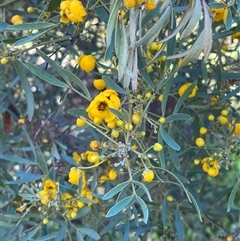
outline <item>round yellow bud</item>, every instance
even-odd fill
[[[196,139],[195,142],[198,147],[203,147],[205,144],[205,142],[203,138],[200,137]]]
[[[142,95],[138,94],[137,96],[137,100],[141,100],[142,99]]]
[[[156,6],[155,1],[156,0],[148,0],[147,2],[146,0],[145,6],[146,10],[150,10],[148,11],[154,10]]]
[[[118,138],[119,136],[119,131],[115,130],[114,129],[111,133],[111,136],[114,138]]]
[[[94,141],[91,141],[89,145],[92,150],[97,151],[99,149],[100,145],[100,143],[96,140],[92,140]]]
[[[209,116],[208,114],[208,120],[210,121],[214,121],[215,118],[214,115],[210,114]]]
[[[229,112],[229,111],[225,109],[221,111],[221,115],[223,116],[227,116]]]
[[[82,69],[86,72],[88,73],[92,71],[95,67],[96,61],[94,56],[90,55],[82,55],[84,56],[80,56],[77,61],[77,62],[81,69]]]
[[[77,212],[73,211],[71,213],[71,217],[72,219],[76,217],[77,216]]]
[[[43,222],[44,226],[45,225],[50,221],[46,218],[44,218],[42,222]]]
[[[194,159],[194,163],[195,165],[199,165],[200,164],[200,160],[198,159]]]
[[[147,92],[145,95],[146,100],[147,99],[150,99],[152,95],[151,92]]]
[[[203,135],[207,133],[207,128],[203,127],[201,127],[199,131],[201,135],[202,133]]]
[[[108,174],[109,179],[111,180],[115,180],[117,177],[117,173],[115,169],[114,168],[110,170]]]
[[[132,116],[132,122],[136,125],[140,122],[141,118],[140,114],[138,112],[134,112],[134,114]]]
[[[86,123],[80,116],[78,119],[77,117],[76,124],[78,127],[83,127]]]
[[[165,117],[161,116],[163,117],[160,117],[158,121],[160,121],[158,122],[162,124],[165,123],[165,119],[166,121]]]
[[[28,13],[34,13],[34,11],[35,11],[33,7],[28,7],[27,10]]]
[[[153,146],[154,151],[159,152],[163,149],[163,146],[159,143],[155,143]]]
[[[13,25],[22,24],[23,22],[23,20],[21,16],[19,15],[14,15],[11,19],[11,21]]]
[[[113,121],[108,122],[107,125],[108,128],[113,129],[116,127],[116,123],[114,119]]]
[[[117,120],[116,123],[117,126],[120,127],[123,125],[123,121],[121,120]]]
[[[168,195],[167,198],[168,203],[169,202],[173,202],[174,200],[173,196],[172,195]]]
[[[128,123],[126,123],[124,127],[126,129],[124,130],[131,131],[133,128],[132,124]]]
[[[162,95],[159,95],[158,99],[161,103],[163,99],[163,94],[161,94]]]
[[[228,122],[228,118],[225,116],[220,116],[219,115],[218,120],[221,125],[226,125]]]
[[[182,96],[192,84],[193,83],[188,83],[188,82],[184,84],[179,88],[178,92],[179,96]],[[196,94],[198,90],[198,88],[199,87],[195,86],[192,91],[188,96],[188,98],[193,98]]]
[[[152,182],[154,178],[154,172],[152,170],[148,169],[147,169],[145,170],[144,170],[143,174],[142,172],[143,180],[146,182]]]
[[[103,119],[98,117],[95,117],[93,120],[94,124],[99,125],[103,122]]]
[[[106,84],[104,80],[102,79],[94,79],[93,83],[94,87],[98,90],[104,90],[102,89],[106,88]]]
[[[2,65],[6,65],[8,62],[8,58],[4,57],[2,58],[1,59],[1,63]]]

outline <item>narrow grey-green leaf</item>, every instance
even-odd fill
[[[182,68],[184,66],[190,62],[191,62],[197,58],[200,54],[202,51],[204,43],[203,44],[204,40],[204,32],[203,30],[197,39],[194,43],[193,46],[188,50],[190,50],[187,56],[185,56],[178,67],[178,69]]]
[[[180,170],[180,164],[177,153],[176,152],[176,151],[169,146],[168,145],[168,150],[171,160],[172,161],[174,165],[177,170]]]
[[[41,150],[39,146],[37,146],[36,153],[36,162],[43,174],[46,175],[48,174],[48,168],[47,163]]]
[[[85,234],[95,240],[101,239],[100,238],[100,237],[98,233],[92,229],[88,228],[81,228],[77,229],[82,233]]]
[[[102,76],[103,80],[107,83],[106,84],[109,88],[114,90],[119,93],[124,94],[125,94],[125,90],[120,87],[114,80],[107,76]]]
[[[115,46],[115,49],[118,48],[119,55],[118,58],[118,67],[119,65],[118,72],[118,80],[121,81],[126,70],[126,68],[128,61],[127,62],[128,56],[128,42],[126,30],[123,20],[124,19],[121,19],[120,32],[119,30],[120,36],[118,36],[114,37],[119,39],[119,46]]]
[[[177,114],[173,114],[171,115],[166,117],[165,122],[166,123],[174,121],[178,121],[181,120],[186,121],[190,121],[192,118],[190,115],[182,113],[175,113]]]
[[[184,28],[189,21],[192,15],[193,0],[191,6],[191,7],[188,8],[185,13],[181,21],[177,27],[173,30],[171,34],[170,34],[166,37],[164,39],[160,40],[160,43],[163,43],[167,41],[173,37],[178,33],[180,32],[182,28]]]
[[[236,194],[236,193],[238,189],[239,182],[237,182],[234,186],[230,194],[228,202],[227,212],[229,212],[234,206],[234,201]]]
[[[153,26],[154,27],[150,28],[142,38],[136,42],[135,47],[138,47],[144,44],[150,43],[157,37],[164,26],[169,22],[171,13],[171,8],[172,7],[168,6],[165,11],[159,19]]]
[[[164,129],[161,125],[160,127],[160,131],[164,141],[173,149],[177,151],[179,151],[181,149],[179,145],[172,139]]]
[[[62,241],[63,240],[67,229],[68,223],[67,222],[63,224],[58,233],[54,241]]]
[[[119,118],[119,119],[127,121],[127,116],[124,116],[123,113],[118,110],[113,108],[109,108],[109,110]]]
[[[203,51],[204,49],[204,61],[206,61],[210,53],[211,52],[213,39],[212,34],[212,21],[211,12],[206,2],[204,1],[202,1],[202,4],[204,12],[204,46]]]
[[[177,232],[178,239],[176,240],[180,241],[184,241],[183,229],[182,225],[181,216],[181,214],[178,206],[175,212],[175,224]]]
[[[20,157],[8,155],[1,155],[0,158],[4,160],[20,164],[32,165],[36,165],[37,164],[33,162],[28,160],[29,159],[25,159]]]
[[[199,21],[201,17],[202,11],[201,5],[201,1],[199,0],[196,0],[192,2],[195,2],[194,7],[192,12],[192,16],[189,21],[186,27],[183,31],[181,35],[180,39],[183,39],[191,34]]]
[[[109,210],[106,215],[107,218],[110,217],[114,216],[123,210],[131,201],[134,197],[132,194],[131,196],[129,196],[123,199],[117,203],[112,207]]]
[[[125,181],[127,182],[124,182],[120,184],[119,184],[113,188],[103,196],[103,200],[107,200],[111,198],[117,194],[118,193],[122,191],[122,190],[129,185],[129,181]]]
[[[17,73],[19,77],[23,88],[26,96],[27,106],[28,120],[31,121],[34,113],[34,99],[30,84],[29,83],[26,76],[24,72],[24,67],[22,63],[18,60],[14,60],[13,63],[14,66]]]
[[[51,240],[57,236],[58,232],[55,232],[50,234],[40,237],[42,238],[35,239],[35,241],[44,241]]]
[[[34,65],[29,63],[25,63],[24,65],[28,70],[41,79],[42,79],[47,82],[53,85],[64,88],[68,87],[68,85],[56,78],[49,74],[45,71],[39,68]]]
[[[151,199],[151,195],[148,189],[143,183],[136,181],[133,182],[139,186],[139,187],[143,189],[143,190],[147,196],[149,201],[152,202],[153,202],[152,197]]]
[[[66,112],[69,114],[77,117],[81,116],[88,117],[86,110],[87,109],[81,108],[73,108],[71,109],[70,109]]]
[[[162,203],[162,211],[161,209],[162,222],[163,226],[166,226],[166,222],[167,214],[166,210],[167,206],[167,195],[164,195],[164,197]]]
[[[35,226],[35,228],[29,232],[24,236],[22,236],[20,240],[23,241],[35,240],[32,238],[35,234],[36,234],[41,227],[42,226],[39,225]]]
[[[112,38],[112,34],[114,30],[118,14],[118,11],[122,2],[122,0],[114,0],[115,4],[114,4],[109,17],[107,28],[107,39],[106,37],[107,46],[108,48],[111,44]]]
[[[140,205],[143,212],[143,220],[145,224],[147,224],[149,215],[149,211],[147,206],[145,202],[144,203],[143,199],[138,196],[136,196],[137,200]]]
[[[17,31],[28,30],[32,30],[41,29],[50,28],[56,25],[56,24],[45,22],[34,22],[30,23],[26,23],[15,25],[11,25],[6,28],[5,31]]]

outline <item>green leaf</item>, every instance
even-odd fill
[[[58,232],[56,232],[49,234],[41,237],[41,238],[36,239],[33,241],[44,241],[51,240],[57,236]]]
[[[84,240],[80,232],[77,230],[77,241],[84,241]]]
[[[173,114],[169,116],[166,117],[165,122],[166,123],[174,121],[178,121],[181,120],[186,121],[190,121],[192,118],[190,115],[182,113],[176,113],[178,114]]]
[[[159,159],[161,167],[164,168],[165,168],[166,163],[165,160],[164,147],[158,154]],[[163,140],[160,130],[158,133],[158,143],[160,143],[163,147]]]
[[[68,223],[67,222],[63,224],[56,237],[54,241],[62,241],[63,240],[67,229]]]
[[[23,133],[25,136],[31,148],[31,150],[34,156],[35,161],[36,160],[36,156],[35,147],[32,141],[32,140],[29,135],[25,127],[23,125],[22,129]]]
[[[46,161],[42,152],[39,146],[37,146],[36,153],[36,162],[38,166],[44,175],[47,175],[48,173],[48,167]]]
[[[72,115],[78,117],[82,116],[84,117],[88,117],[88,115],[86,111],[86,109],[80,108],[73,108],[71,109],[70,109],[66,112],[70,115]]]
[[[239,182],[237,182],[234,186],[230,194],[228,202],[227,212],[229,212],[233,207],[234,209],[234,201],[236,194],[236,193],[238,189]]]
[[[111,11],[108,22],[107,29],[107,39],[106,37],[107,49],[111,44],[112,40],[112,36],[115,26],[118,14],[118,11],[122,2],[122,0],[115,0],[111,2],[115,2],[115,3]]]
[[[181,214],[178,206],[175,212],[175,224],[177,232],[178,241],[184,241],[183,229],[181,219]]]
[[[197,1],[193,1],[194,7],[193,6],[192,16],[189,21],[187,25],[181,34],[180,40],[181,38],[181,40],[185,38],[191,34],[195,28],[201,17],[202,12],[201,1],[199,0],[195,0]]]
[[[167,202],[167,195],[164,195],[163,201],[162,202],[162,206],[161,213],[163,226],[166,226],[167,222],[166,224],[167,212],[166,213]]]
[[[27,106],[28,120],[31,121],[34,113],[34,99],[30,84],[29,83],[26,76],[24,72],[24,67],[22,63],[18,60],[14,60],[13,63],[15,69],[19,77],[23,88],[26,96]]]
[[[28,70],[41,79],[42,79],[47,82],[53,85],[64,88],[69,87],[68,85],[61,81],[49,74],[45,71],[39,68],[34,65],[29,63],[25,63],[24,65]]]
[[[136,47],[136,48],[144,44],[148,45],[157,37],[164,26],[169,22],[171,13],[171,8],[172,7],[168,6],[165,11],[161,16],[158,21],[154,24],[152,28],[150,28],[142,38],[136,42],[134,47]]]
[[[98,233],[92,229],[88,228],[81,228],[77,229],[82,233],[85,234],[95,240],[101,239],[100,238],[100,237]]]
[[[173,149],[177,151],[179,151],[181,149],[179,145],[172,139],[164,129],[161,125],[160,127],[160,131],[164,141],[166,142],[168,146],[169,146]]]
[[[45,22],[33,22],[31,23],[26,23],[15,25],[11,25],[6,28],[5,31],[17,31],[28,30],[32,30],[41,29],[50,28],[54,26],[56,26],[56,24]]]
[[[19,46],[25,44],[38,38],[43,35],[47,32],[49,31],[49,29],[47,30],[46,31],[34,34],[31,35],[20,39],[18,41],[14,42],[14,46]]]
[[[144,184],[137,181],[135,181],[133,182],[139,186],[139,187],[143,189],[143,190],[147,196],[149,201],[152,202],[153,202],[152,197],[151,199],[151,195],[148,189]]]
[[[168,101],[168,97],[171,89],[173,85],[173,78],[171,78],[171,80],[170,78],[168,82],[167,82],[163,92],[163,98],[161,108],[163,117],[165,115],[167,103]]]
[[[6,227],[4,228],[13,228],[17,225],[14,223],[12,223],[8,222],[10,221],[6,222],[0,220],[0,227],[2,228]]]
[[[129,185],[129,181],[125,181],[127,182],[124,182],[120,184],[119,184],[113,188],[103,196],[103,200],[107,200],[111,198],[116,195],[116,194],[120,192]]]
[[[28,159],[21,158],[21,157],[6,155],[1,155],[0,158],[4,160],[20,164],[32,165],[36,165],[37,164],[33,162],[28,160]]]
[[[47,12],[53,12],[55,10],[60,6],[61,0],[50,0],[50,1],[48,5]]]
[[[176,151],[168,146],[168,150],[171,160],[174,164],[175,168],[178,170],[180,170],[180,164],[177,153],[176,152]]]
[[[129,196],[116,203],[113,207],[110,208],[106,215],[107,218],[110,217],[114,216],[120,212],[133,200],[134,196],[132,195],[130,196]]]
[[[141,208],[143,212],[143,220],[145,224],[147,224],[149,215],[149,211],[147,206],[145,202],[144,203],[143,199],[138,196],[136,196],[136,198],[141,207]]]
[[[184,93],[179,99],[175,107],[173,112],[174,114],[178,112],[185,101],[188,97],[188,96],[192,91],[197,84],[197,80],[193,82]]]
[[[123,113],[118,110],[113,108],[109,108],[109,110],[119,118],[119,119],[127,121],[127,117],[123,115]]]
[[[225,24],[226,30],[229,30],[231,28],[232,24],[232,12],[230,8],[227,8],[228,13],[227,11],[226,23]]]
[[[114,80],[107,76],[102,76],[102,77],[106,84],[110,89],[114,90],[119,93],[124,94],[125,94],[125,90],[120,87]]]
[[[33,240],[32,238],[38,231],[41,227],[41,225],[37,225],[39,226],[36,226],[33,230],[29,232],[24,236],[22,236],[20,240],[22,241],[26,241]]]

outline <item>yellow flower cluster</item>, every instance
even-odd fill
[[[85,171],[84,173],[81,169],[74,167],[73,166],[70,170],[69,175],[69,179],[68,181],[73,184],[76,185],[78,185],[80,177],[81,179],[82,177],[82,188],[85,188],[86,186],[86,180]]]
[[[56,197],[57,193],[57,187],[56,182],[55,184],[52,180],[48,179],[47,179],[44,184],[43,186],[43,190],[41,190],[38,194],[38,195],[41,199],[41,202],[42,204],[47,206],[51,200],[52,200]]]
[[[217,8],[219,9],[213,8],[211,9],[213,16],[214,21],[217,22],[223,20],[223,21],[225,25],[227,17],[228,11],[229,11],[227,7],[225,8]]]
[[[109,89],[102,92],[95,97],[90,104],[86,110],[90,119],[96,124],[100,124],[104,121],[103,120],[109,123],[115,119],[115,114],[112,113],[109,108],[118,109],[120,106],[120,100],[117,93],[113,90]]]
[[[202,165],[203,171],[207,173],[208,175],[212,177],[216,177],[219,173],[219,166],[216,160],[212,158],[205,157],[202,161]]]
[[[179,88],[178,92],[179,96],[182,96],[192,84],[193,83],[188,83],[188,82],[184,84]],[[198,88],[199,87],[195,86],[192,91],[188,96],[188,98],[193,98],[196,94],[198,90]]]
[[[124,1],[124,6],[128,8],[132,8],[138,5],[142,5],[144,2],[145,9],[150,10],[151,10],[155,9],[157,1],[155,0],[145,0],[147,1],[141,0],[124,0],[123,3]]]
[[[61,11],[60,12],[61,17],[60,21],[63,23],[74,22],[82,22],[87,13],[81,1],[75,0],[66,0],[61,2],[60,7]]]

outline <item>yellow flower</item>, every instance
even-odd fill
[[[226,116],[220,115],[218,118],[219,123],[222,125],[226,125],[228,122],[228,118]]]
[[[203,135],[207,133],[207,128],[205,127],[201,127],[199,131],[201,135],[202,134]]]
[[[136,3],[136,0],[124,0],[124,6],[128,8],[132,8],[135,7]]]
[[[120,100],[117,93],[113,90],[109,89],[102,92],[94,98],[86,110],[88,112],[89,118],[91,118],[93,120],[96,118],[103,120],[103,119],[107,122],[113,121],[115,119],[115,115],[109,110],[109,106],[111,108],[118,109],[120,106]]]
[[[78,58],[77,62],[81,69],[82,69],[88,73],[92,71],[95,67],[96,61],[95,57],[91,55],[83,55]]]
[[[145,7],[147,10],[151,10],[155,9],[156,6],[155,1],[156,0],[148,0],[147,2],[146,0]]]
[[[8,58],[4,57],[0,59],[2,60],[0,61],[2,65],[6,65],[8,62]]]
[[[163,149],[163,146],[159,143],[155,143],[153,147],[154,151],[159,152]]]
[[[78,119],[77,117],[76,124],[78,127],[83,127],[86,123],[82,117],[79,117]]]
[[[91,151],[87,151],[86,153],[88,162],[95,164],[95,165],[99,163],[99,153],[97,152]]]
[[[78,165],[81,161],[81,158],[79,154],[77,152],[73,152],[72,156],[73,154],[73,158]]]
[[[99,149],[100,145],[100,143],[96,140],[94,140],[90,142],[90,145],[89,145],[92,150],[97,151]]]
[[[216,177],[219,173],[219,168],[218,164],[216,160],[209,160],[209,158],[204,158],[202,161],[202,167],[205,173],[206,172],[209,176],[214,177]]]
[[[61,11],[60,12],[61,17],[60,21],[64,23],[66,23],[70,21],[75,22],[82,22],[84,17],[87,14],[85,9],[83,6],[81,1],[75,0],[67,0],[61,2],[60,7]]]
[[[70,170],[69,175],[69,179],[68,181],[73,184],[75,185],[79,185],[78,184],[80,177],[82,177],[82,188],[85,188],[86,184],[86,177],[84,172],[78,168],[74,167],[73,166]]]
[[[13,25],[22,24],[23,22],[23,20],[21,16],[19,15],[14,15],[11,19],[11,21]]]
[[[240,32],[237,32],[231,35],[232,37],[232,39],[240,39]]]
[[[208,116],[208,120],[210,121],[214,121],[215,118],[214,115],[210,114]]]
[[[192,84],[193,83],[188,83],[188,82],[184,84],[179,88],[178,92],[179,96],[182,96]],[[195,86],[192,91],[188,96],[188,98],[193,98],[196,94],[198,90],[198,88],[199,87]]]
[[[134,114],[132,116],[132,122],[136,125],[140,122],[141,118],[140,114],[138,112],[134,112]]]
[[[57,192],[57,186],[52,180],[48,179],[47,179],[44,184],[43,186],[43,190],[42,190],[37,194],[39,195],[41,199],[41,203],[44,205],[48,205],[51,200],[56,196]]]
[[[155,42],[152,42],[149,46],[150,51],[154,52],[159,51],[162,45],[162,43],[158,43],[154,41]]]
[[[152,182],[154,178],[154,172],[152,170],[148,169],[147,169],[145,170],[144,170],[143,174],[142,172],[143,180],[146,182]]]
[[[168,195],[167,198],[168,203],[169,202],[173,202],[174,200],[173,196],[172,195]]]
[[[109,177],[106,175],[101,175],[99,178],[99,183],[101,184],[107,181],[108,179],[109,181]]]
[[[233,132],[233,137],[238,137],[236,136],[240,135],[240,122],[239,122],[235,124],[234,133]]]
[[[222,8],[216,9],[213,8],[211,9],[213,16],[214,21],[218,22],[219,21],[223,20],[224,24],[226,24],[227,15],[229,10],[228,10],[227,6],[226,8]]]
[[[93,83],[94,87],[98,90],[103,90],[106,86],[106,84],[104,80],[102,79],[94,79]]]

